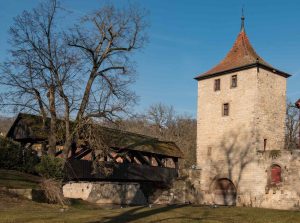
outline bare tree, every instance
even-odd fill
[[[285,147],[287,149],[298,149],[299,135],[299,123],[300,111],[293,103],[289,102],[287,102],[286,121],[286,128]]]
[[[120,127],[126,130],[155,137],[161,140],[173,141],[177,144],[184,154],[184,159],[180,163],[180,167],[190,167],[196,163],[196,120],[186,115],[178,115],[172,106],[168,106],[161,103],[151,105],[145,114],[136,115],[130,119],[124,120],[120,123],[119,122]]]
[[[128,84],[132,83],[134,70],[130,58],[132,52],[143,47],[146,40],[145,29],[144,14],[139,9],[132,7],[122,9],[118,9],[111,5],[107,5],[102,8],[84,17],[81,23],[73,28],[67,38],[69,46],[76,48],[79,54],[84,61],[85,67],[87,72],[83,73],[82,77],[85,81],[83,96],[76,117],[78,123],[84,116],[102,118],[113,117],[116,113],[124,111],[135,99],[135,95],[128,88]]]
[[[72,96],[75,81],[73,73],[77,64],[76,55],[69,50],[63,40],[62,33],[56,29],[57,11],[59,6],[56,0],[49,0],[51,1],[41,3],[38,7],[29,12],[25,11],[20,15],[14,18],[14,23],[10,28],[10,42],[11,44],[10,57],[2,66],[2,79],[1,84],[10,87],[5,96],[5,102],[1,105],[12,105],[19,110],[26,109],[41,114],[45,124],[48,114],[50,117],[50,128],[48,140],[49,142],[49,154],[55,155],[57,141],[56,130],[57,126],[58,106],[64,105],[63,111],[65,122],[65,132],[66,144],[70,144],[70,112],[73,95]]]
[[[31,11],[25,11],[14,19],[14,23],[10,29],[10,39],[11,47],[9,60],[2,64],[1,85],[5,86],[5,91],[1,96],[1,105],[5,107],[12,107],[19,111],[28,111],[40,114],[43,118],[45,128],[46,118],[50,116],[49,147],[49,153],[54,155],[57,142],[62,139],[64,143],[64,156],[68,156],[72,144],[77,142],[82,127],[87,123],[89,118],[101,118],[112,120],[128,110],[136,101],[136,95],[129,89],[129,85],[134,81],[133,61],[129,60],[133,52],[143,47],[146,40],[144,14],[140,9],[130,6],[121,10],[111,5],[106,5],[94,12],[82,18],[80,23],[69,30],[66,24],[63,31],[56,26],[59,21],[60,26],[64,26],[63,20],[59,19],[61,8],[57,0],[51,0],[42,3],[36,8]],[[64,121],[63,125],[58,127],[58,117],[63,117]],[[75,117],[76,125],[71,126],[71,117]],[[57,132],[63,132],[59,137]]]
[[[143,47],[146,40],[144,14],[140,9],[131,6],[121,9],[116,8],[112,5],[105,5],[104,7],[82,18],[81,23],[70,30],[65,36],[68,45],[73,49],[82,60],[83,68],[83,72],[81,72],[80,77],[83,81],[82,94],[80,98],[76,115],[77,132],[74,132],[74,137],[79,137],[80,128],[87,119],[92,118],[112,120],[127,112],[136,102],[136,95],[129,88],[130,84],[135,80],[134,76],[133,61],[130,60],[130,55],[135,51]]]
[[[204,164],[209,172],[205,173],[205,176],[210,178],[205,179],[208,183],[213,183],[211,192],[215,194],[215,199],[213,202],[224,205],[236,205],[236,194],[240,184],[244,180],[248,180],[244,178],[247,171],[248,166],[256,162],[255,155],[255,150],[253,150],[253,144],[257,144],[257,137],[254,130],[249,131],[230,131],[224,134],[220,139],[220,143],[213,145],[213,149],[211,147],[209,152],[208,150],[208,158]],[[230,186],[222,180],[224,180],[228,182],[232,181],[234,185]],[[212,178],[212,182],[210,182]]]
[[[168,106],[161,103],[159,103],[157,104],[151,105],[148,110],[146,115],[146,119],[151,123],[162,133],[164,128],[165,129],[171,127],[172,124],[174,124],[175,118],[175,112],[173,107],[172,106]]]

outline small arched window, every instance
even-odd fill
[[[271,183],[273,184],[277,184],[281,182],[282,181],[281,172],[281,167],[278,165],[275,164],[271,166]]]

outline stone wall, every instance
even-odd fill
[[[199,203],[206,204],[214,204],[218,195],[216,186],[219,179],[225,179],[233,183],[237,193],[236,204],[240,206],[249,206],[286,209],[291,209],[299,207],[298,194],[298,189],[292,189],[300,185],[300,178],[297,171],[300,167],[300,163],[296,162],[298,155],[292,155],[283,149],[284,145],[285,114],[286,104],[286,78],[263,69],[252,68],[246,70],[198,81],[197,148],[197,164],[201,171],[200,184],[196,187],[202,199]],[[270,187],[270,167],[275,159],[269,157],[273,151],[281,152],[281,156],[276,158],[283,170],[287,167],[288,171],[283,171],[285,179],[280,185]],[[230,87],[231,75],[238,75],[238,85],[235,89]],[[225,102],[230,104],[229,116],[222,116],[222,106]],[[214,91],[214,79],[221,79],[221,91]]]
[[[255,185],[257,186],[250,191],[251,187],[245,190],[245,186],[243,190],[239,189],[238,190],[237,204],[240,206],[247,206],[260,207],[280,209],[299,209],[300,195],[300,175],[299,171],[300,165],[300,151],[274,150],[263,152],[257,154],[257,162],[259,174],[257,174],[257,178],[260,183]],[[282,172],[282,182],[278,184],[274,185],[270,184],[271,175],[270,171],[273,164],[280,165]]]
[[[14,188],[0,187],[0,191],[2,191],[6,193],[11,194],[25,198],[36,202],[42,202],[44,203],[49,202],[49,201],[46,196],[44,191],[40,189],[22,188]]]
[[[262,152],[257,152],[254,157],[251,165],[246,168],[242,174],[240,181],[238,181],[238,175],[219,174],[216,178],[213,177],[215,173],[211,172],[210,182],[208,191],[200,187],[205,183],[197,184],[195,188],[197,190],[198,198],[197,203],[209,205],[215,204],[215,196],[213,188],[215,179],[222,178],[226,178],[231,179],[236,188],[237,195],[236,198],[236,205],[239,206],[258,207],[263,208],[282,209],[291,210],[300,210],[300,151],[296,150],[295,151],[281,150],[269,150]],[[274,164],[281,167],[281,172],[282,182],[275,184],[271,184],[271,168]]]
[[[167,188],[156,188],[153,194],[149,198],[149,203],[156,204],[183,204],[187,203],[200,204],[202,200],[202,195],[198,189],[200,184],[200,180],[201,170],[197,169],[180,169],[178,178],[173,180]]]
[[[230,87],[231,77],[234,74],[227,74],[214,78],[198,81],[198,102],[197,125],[197,165],[205,172],[206,168],[210,169],[210,163],[211,157],[225,161],[224,160],[223,147],[230,147],[233,142],[236,146],[243,145],[246,140],[251,137],[254,126],[255,106],[255,102],[257,91],[257,80],[256,69],[254,68],[234,73],[238,78],[238,85],[235,89]],[[229,103],[230,110],[229,112],[229,116],[222,116],[222,107],[224,103]],[[221,79],[221,91],[214,91],[214,79]],[[228,135],[230,135],[232,140],[229,144],[225,145],[228,141]],[[205,173],[202,177],[206,178]]]
[[[197,129],[197,164],[202,170],[200,186],[205,202],[211,202],[212,198],[205,195],[210,194],[211,188],[215,180],[219,178],[229,178],[237,183],[241,180],[241,176],[249,167],[252,158],[256,152],[256,147],[257,139],[254,122],[255,120],[255,108],[257,96],[257,90],[258,86],[257,77],[257,72],[256,68],[240,71],[233,74],[228,74],[213,78],[198,81],[198,106]],[[214,79],[221,79],[221,91],[214,91]],[[231,88],[231,75],[237,75],[238,83],[236,88]],[[229,116],[223,116],[222,112],[224,103],[229,103]]]
[[[198,189],[200,182],[200,177],[201,171],[196,169],[181,169],[179,172],[179,177],[168,184],[164,185],[157,183],[146,182],[142,183],[108,182],[69,182],[63,186],[63,193],[66,198],[73,198],[80,199],[99,204],[122,204],[137,205],[160,204],[172,204],[195,203],[199,203],[202,199]]]
[[[258,150],[264,150],[264,144],[263,140],[266,139],[266,150],[275,150],[284,148],[285,130],[286,106],[286,78],[260,68],[258,73],[257,71],[257,79],[258,85],[257,92],[257,96],[255,108],[255,131],[259,133],[259,143]]]
[[[101,204],[118,204],[139,205],[143,205],[148,203],[143,193],[140,188],[140,184],[136,183],[114,182],[69,182],[63,186],[63,192],[65,197],[70,198],[77,198],[85,200],[91,202]]]

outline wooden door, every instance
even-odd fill
[[[277,165],[273,165],[271,168],[271,178],[272,184],[277,184],[281,182],[281,167]]]
[[[220,205],[235,205],[236,203],[236,189],[233,183],[228,179],[227,179],[223,178],[225,179],[220,179],[216,181],[214,189],[214,203]]]

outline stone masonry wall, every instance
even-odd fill
[[[255,101],[257,97],[257,77],[256,68],[246,70],[213,78],[202,80],[198,82],[198,97],[197,132],[197,165],[202,169],[201,186],[201,190],[208,191],[214,178],[218,176],[238,176],[241,171],[237,162],[243,155],[246,160],[251,159],[251,154],[255,154],[255,148],[256,138],[254,130],[255,110]],[[222,107],[224,103],[229,103],[229,116],[222,116]],[[238,86],[235,88],[231,88],[231,75],[237,75],[238,79]],[[221,91],[214,91],[214,79],[221,79]],[[242,154],[238,151],[242,149]]]
[[[251,187],[247,190],[245,185],[243,189],[238,189],[237,205],[242,206],[246,206],[261,207],[279,209],[299,209],[300,195],[300,175],[299,171],[300,165],[300,151],[274,150],[270,150],[265,152],[259,153],[257,155],[257,181],[261,181],[256,187],[251,189]],[[270,184],[271,174],[271,166],[275,164],[281,167],[282,175],[282,182],[276,185]]]
[[[201,171],[200,183],[198,189],[202,195],[203,199],[200,203],[207,204],[213,204],[215,200],[214,188],[217,180],[224,178],[229,179],[234,185],[237,191],[237,205],[245,206],[268,207],[285,209],[296,206],[298,197],[295,194],[299,192],[292,191],[290,187],[283,186],[287,189],[282,192],[266,193],[266,189],[269,181],[268,171],[271,161],[266,156],[267,152],[273,150],[282,150],[284,143],[284,136],[286,81],[284,77],[278,75],[262,69],[253,68],[234,73],[228,74],[213,78],[198,81],[197,154],[197,164]],[[229,116],[222,116],[222,105],[228,102],[230,107]],[[231,75],[237,75],[238,79],[238,85],[235,89],[230,87]],[[214,91],[214,79],[221,79],[221,91]],[[282,163],[288,162],[287,155],[282,155]],[[290,198],[289,200],[283,200],[284,196]],[[296,180],[300,188],[300,181]],[[263,147],[266,142],[266,148]]]
[[[259,145],[258,150],[264,150],[264,144],[263,140],[266,139],[266,150],[270,150],[283,149],[284,147],[285,128],[286,106],[286,78],[260,68],[258,74],[257,72],[258,90],[257,88],[258,95],[256,107],[255,111],[256,113],[255,121],[256,131],[259,132]]]
[[[200,181],[201,170],[197,169],[180,169],[178,178],[173,180],[169,185],[168,188],[156,188],[153,194],[149,198],[149,203],[154,204],[183,204],[187,203],[200,204],[202,200],[202,195],[199,189]]]
[[[65,197],[70,198],[77,198],[89,201],[90,202],[101,204],[123,204],[138,205],[142,205],[147,204],[146,198],[143,193],[140,189],[140,184],[136,183],[114,182],[69,182],[63,186],[63,192]]]

